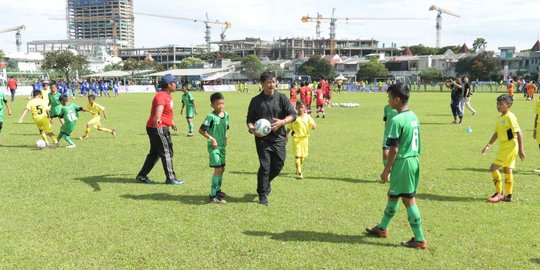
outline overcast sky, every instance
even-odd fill
[[[477,37],[483,37],[487,42],[488,50],[496,50],[502,46],[514,46],[519,50],[530,49],[539,38],[540,32],[540,0],[449,0],[445,1],[429,0],[340,0],[328,1],[316,0],[312,1],[304,0],[224,0],[220,1],[200,0],[195,1],[181,0],[134,0],[134,11],[198,19],[203,19],[207,11],[211,20],[231,21],[233,27],[226,32],[226,39],[242,39],[246,37],[257,37],[268,40],[294,36],[315,37],[315,23],[302,23],[300,19],[304,15],[316,16],[318,11],[325,17],[330,17],[334,7],[336,18],[359,17],[397,17],[426,18],[426,20],[406,21],[355,20],[348,24],[343,20],[338,20],[336,35],[337,39],[374,39],[388,47],[393,41],[398,47],[419,44],[435,47],[436,43],[435,17],[437,12],[427,10],[433,4],[459,14],[461,19],[443,14],[441,46],[467,44],[470,48]],[[66,0],[0,0],[0,11],[3,15],[0,25],[0,31],[24,23],[28,29],[22,31],[23,49],[26,53],[26,41],[67,38],[65,21],[48,19],[65,17]],[[170,44],[189,45],[204,44],[204,24],[184,21],[135,15],[135,39],[136,47],[152,47]],[[0,49],[7,51],[15,51],[15,32],[0,33]],[[212,28],[212,39],[218,42],[221,26],[217,25]],[[323,38],[329,36],[329,23],[323,23],[321,29]]]

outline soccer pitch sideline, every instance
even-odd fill
[[[180,112],[180,91],[174,94],[175,121],[180,130],[173,133],[175,155],[174,164],[178,177],[187,182],[180,186],[165,185],[161,163],[157,163],[149,177],[160,183],[155,185],[138,184],[134,180],[150,147],[145,127],[153,94],[131,94],[113,98],[97,98],[96,102],[106,107],[109,118],[101,121],[104,127],[117,129],[118,139],[93,129],[87,142],[78,140],[90,115],[82,112],[72,137],[78,146],[74,149],[61,148],[38,150],[33,146],[39,135],[29,115],[21,125],[16,123],[27,101],[20,96],[12,106],[15,115],[4,117],[4,127],[0,137],[0,152],[2,159],[0,221],[0,268],[9,269],[89,268],[182,269],[400,269],[494,268],[519,269],[540,267],[538,228],[540,224],[539,179],[533,170],[540,166],[540,152],[532,136],[535,102],[524,101],[518,92],[513,108],[524,134],[526,161],[517,161],[514,176],[514,203],[486,203],[486,198],[495,192],[488,168],[498,152],[495,144],[486,157],[479,154],[494,130],[497,116],[495,93],[482,93],[473,95],[472,104],[479,113],[474,117],[467,110],[463,125],[451,125],[450,93],[411,93],[410,107],[420,118],[422,150],[418,202],[429,247],[425,250],[412,250],[399,246],[400,242],[413,236],[402,204],[390,226],[390,236],[384,240],[364,235],[364,228],[378,224],[385,208],[388,185],[379,183],[378,177],[382,169],[381,150],[383,128],[382,113],[388,97],[382,93],[334,93],[332,103],[360,103],[357,108],[327,107],[327,119],[315,119],[318,126],[310,139],[310,154],[304,165],[304,180],[296,180],[290,143],[285,168],[273,184],[269,207],[259,206],[256,201],[256,176],[258,161],[253,138],[246,130],[245,117],[251,94],[225,92],[225,110],[230,113],[229,143],[222,190],[232,196],[225,205],[207,204],[212,171],[209,167],[205,140],[202,136],[186,137],[187,125]],[[196,130],[210,110],[209,93],[193,92],[200,112],[194,119]],[[76,97],[75,104],[87,105],[86,98]],[[58,134],[59,126],[56,120],[53,130]],[[473,132],[465,132],[469,125]]]

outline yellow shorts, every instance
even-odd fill
[[[308,155],[308,137],[300,137],[302,138],[293,137],[293,153],[295,157],[307,157]]]
[[[46,133],[51,133],[52,131],[51,125],[49,119],[45,117],[41,118],[43,119],[37,119],[39,120],[34,119],[34,121],[36,125],[40,131],[42,130]]]
[[[93,117],[87,124],[94,127],[95,128],[101,128],[100,118],[99,116],[97,117]]]
[[[495,161],[493,163],[503,167],[511,168],[511,169],[515,168],[515,162],[518,155],[518,148],[516,144],[514,147],[508,148],[502,147],[500,148]]]

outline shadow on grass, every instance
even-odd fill
[[[35,146],[31,145],[4,145],[0,144],[0,148],[34,148],[34,150],[38,150]]]
[[[166,201],[175,201],[180,202],[184,204],[199,205],[208,204],[208,195],[173,195],[165,193],[154,193],[156,194],[134,195],[122,195],[121,197],[129,199],[138,200],[143,200]],[[229,203],[248,203],[253,202],[257,195],[253,194],[246,194],[242,197],[230,197],[225,200]]]
[[[103,175],[91,176],[75,178],[75,180],[84,182],[94,189],[95,192],[101,191],[100,183],[109,183],[136,184],[143,185],[145,184],[137,183],[134,178],[135,177],[120,177],[123,175],[128,175],[126,174],[107,174]]]
[[[490,175],[490,171],[489,168],[448,168],[445,170],[456,171],[464,171],[481,172]],[[538,175],[538,173],[531,171],[530,173],[529,171],[513,170],[513,174],[528,175]],[[500,170],[502,174],[503,173],[501,168]]]
[[[307,242],[319,242],[344,244],[360,244],[380,246],[393,247],[398,247],[398,244],[386,243],[382,243],[367,241],[366,239],[372,238],[365,235],[343,235],[332,233],[328,233],[308,231],[287,231],[280,233],[275,233],[260,231],[244,231],[243,234],[250,236],[264,237],[268,237],[273,240],[280,241]]]
[[[453,123],[439,122],[421,122],[421,125],[450,125]]]
[[[450,113],[448,114],[426,114],[426,116],[436,116],[443,117],[447,117],[451,118],[452,116]]]
[[[531,258],[530,260],[531,262],[536,264],[540,264],[540,258]]]
[[[417,198],[421,200],[441,201],[454,202],[480,202],[485,201],[485,198],[465,197],[453,196],[434,194],[425,193],[421,193],[416,195]]]
[[[375,183],[379,181],[373,180],[374,181],[368,180],[359,179],[344,177],[336,177],[316,176],[304,176],[304,180],[312,179],[325,180],[329,180],[346,182],[351,183]],[[237,171],[230,171],[228,172],[232,174],[243,175],[252,175],[256,176],[258,172]],[[296,176],[295,174],[289,173],[280,173],[280,176],[290,178],[295,178]]]

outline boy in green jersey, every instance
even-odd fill
[[[60,111],[59,117],[63,118],[64,122],[61,128],[60,134],[58,136],[58,142],[55,146],[59,146],[61,138],[64,136],[69,145],[65,148],[75,148],[75,144],[70,137],[70,135],[75,128],[77,119],[79,118],[78,111],[90,112],[89,111],[73,103],[69,104],[69,100],[67,95],[63,95],[59,98],[63,106]]]
[[[60,122],[60,125],[64,123],[63,119],[59,116],[62,106],[61,101],[60,103],[60,98],[62,94],[57,91],[57,86],[56,82],[53,81],[50,85],[50,91],[48,94],[48,102],[50,109],[50,113],[51,125],[54,118],[58,118]]]
[[[8,112],[8,115],[12,115],[12,111],[11,108],[8,103],[7,95],[2,91],[0,91],[0,132],[1,132],[3,125],[4,107],[6,107]]]
[[[193,119],[194,115],[198,114],[197,107],[195,103],[195,101],[193,97],[185,85],[182,85],[182,90],[184,94],[182,96],[182,103],[181,114],[183,114],[183,110],[185,106],[186,108],[186,118],[188,125],[188,129],[187,136],[192,138],[193,134],[193,130],[194,128],[193,123]]]
[[[397,111],[394,109],[388,104],[384,107],[384,114],[383,119],[385,126],[383,138],[382,148],[383,150],[383,166],[386,166],[388,156],[389,152],[389,146],[385,144],[389,133],[390,125],[388,124],[395,115],[397,115]],[[388,88],[387,91],[388,93]]]
[[[413,112],[409,110],[407,105],[410,94],[410,92],[407,86],[399,83],[390,86],[388,90],[389,105],[399,113],[388,123],[389,131],[386,144],[389,148],[389,152],[386,165],[380,176],[382,182],[387,183],[390,177],[390,184],[387,205],[381,222],[377,225],[371,228],[366,229],[367,233],[379,237],[386,238],[389,234],[388,227],[391,221],[398,209],[399,203],[398,199],[401,197],[407,211],[408,220],[413,232],[414,236],[411,240],[401,243],[406,247],[423,249],[427,247],[427,242],[424,237],[421,225],[422,221],[415,199],[420,170],[418,158],[421,152],[420,135],[420,124],[418,118]]]
[[[222,204],[227,202],[223,199],[228,196],[221,191],[221,187],[225,168],[227,137],[227,131],[229,128],[229,117],[228,113],[224,111],[224,96],[218,92],[211,95],[210,99],[213,112],[206,117],[199,130],[199,133],[207,139],[207,146],[209,154],[209,166],[215,169],[212,177],[211,190],[209,196],[209,201],[212,203]]]

